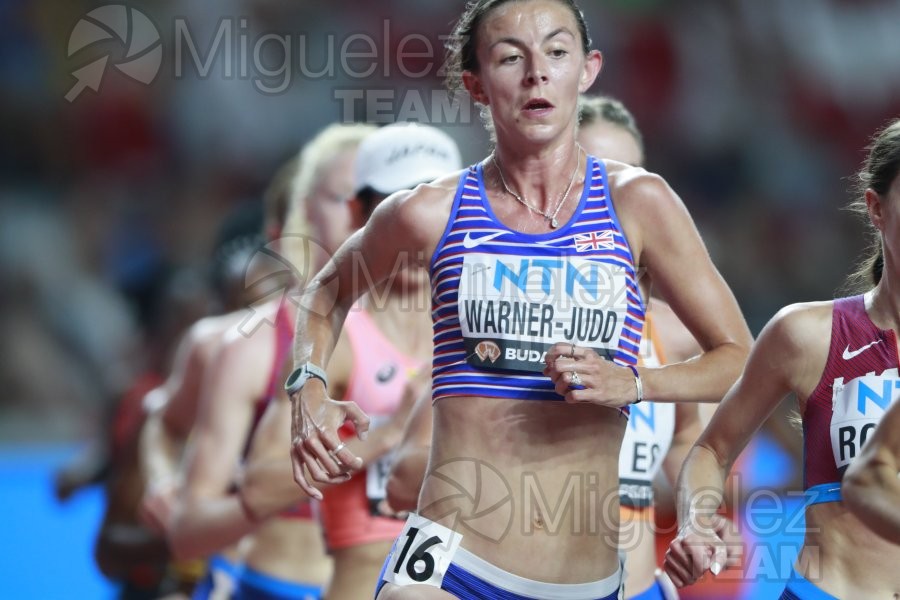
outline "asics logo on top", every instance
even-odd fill
[[[376,374],[376,380],[380,383],[386,383],[390,381],[396,375],[397,371],[397,366],[393,364],[387,364],[380,369]]]
[[[883,341],[879,339],[868,344],[860,348],[850,352],[849,344],[845,349],[842,356],[844,360],[849,360],[855,357],[863,352],[872,346],[877,344]]]
[[[463,246],[467,249],[473,249],[484,243],[486,243],[500,236],[510,233],[509,231],[497,231],[475,238],[471,237],[471,232],[467,232],[465,237],[463,240]]]

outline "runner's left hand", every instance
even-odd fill
[[[551,378],[555,384],[556,392],[565,398],[568,403],[590,403],[614,408],[618,408],[632,404],[638,398],[634,375],[629,368],[621,366],[602,358],[592,349],[580,347],[567,342],[556,344],[547,352],[543,374]],[[579,379],[581,384],[576,386]]]

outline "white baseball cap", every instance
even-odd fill
[[[354,172],[357,192],[368,187],[387,195],[403,189],[410,189],[421,183],[429,182],[441,176],[462,169],[460,152],[455,142],[445,133],[431,126],[412,123],[396,123],[381,128],[364,139],[358,148]]]

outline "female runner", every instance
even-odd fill
[[[318,276],[315,294],[298,321],[294,372],[286,384],[293,400],[294,478],[309,495],[322,496],[309,482],[338,482],[361,463],[336,432],[348,417],[363,437],[370,421],[356,404],[331,400],[320,367],[328,362],[345,317],[355,299],[361,256],[372,282],[386,279],[400,254],[430,268],[434,327],[432,476],[423,485],[418,515],[411,516],[385,564],[378,597],[618,598],[623,583],[618,551],[617,464],[629,405],[647,396],[662,401],[716,401],[738,376],[751,338],[733,296],[713,265],[685,207],[663,180],[642,170],[589,157],[576,145],[577,99],[595,80],[601,65],[600,53],[592,51],[581,11],[569,0],[483,0],[468,5],[455,32],[455,56],[467,92],[490,111],[496,135],[496,152],[477,166],[387,199]],[[695,361],[654,369],[635,369],[644,317],[643,294],[637,282],[637,265],[642,265],[663,294],[705,350]]]
[[[840,478],[859,452],[867,436],[900,394],[896,332],[900,323],[900,237],[900,121],[895,121],[876,135],[860,177],[865,207],[883,246],[883,273],[879,282],[866,294],[829,301],[798,304],[783,308],[761,332],[742,376],[727,396],[686,460],[678,486],[679,534],[667,552],[666,569],[678,586],[689,585],[708,569],[717,575],[728,552],[711,526],[721,501],[724,478],[738,454],[787,393],[796,393],[803,421],[806,500],[806,536],[782,599],[900,598],[900,547],[875,536],[842,502]]]

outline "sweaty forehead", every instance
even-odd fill
[[[519,1],[513,0],[502,5],[485,16],[480,26],[479,43],[485,48],[489,48],[497,42],[507,38],[529,41],[533,38],[541,42],[546,36],[560,30],[564,31],[558,35],[568,38],[578,36],[578,25],[570,9],[563,4],[554,0],[531,0]]]

